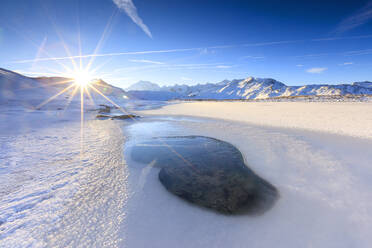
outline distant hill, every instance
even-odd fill
[[[62,94],[56,97],[53,101],[63,100],[64,104],[68,98],[69,99],[75,87],[73,79],[58,77],[28,77],[12,71],[0,68],[0,103],[5,103],[16,102],[24,106],[32,108],[37,106],[49,98],[54,96],[66,88],[72,86]],[[126,92],[122,89],[111,85],[99,79],[94,82],[93,86],[108,97],[118,102],[127,98]],[[97,104],[104,103],[109,103],[105,99],[93,90],[89,90],[93,99]],[[79,97],[75,97],[72,101],[80,101]],[[85,98],[89,100],[89,96],[85,93]]]

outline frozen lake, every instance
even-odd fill
[[[348,137],[300,130],[267,128],[235,122],[207,119],[160,117],[151,118],[126,127],[129,142],[135,142],[149,136],[206,135],[230,142],[242,151],[246,161],[252,169],[276,186],[280,193],[280,198],[274,207],[262,216],[257,217],[247,216],[226,216],[214,213],[187,203],[167,192],[158,180],[158,169],[150,167],[136,166],[130,168],[129,187],[135,189],[134,198],[128,202],[128,213],[123,225],[126,240],[122,243],[128,247],[167,247],[171,246],[184,247],[246,247],[247,243],[252,247],[348,247],[352,246],[367,247],[372,241],[369,233],[372,217],[368,210],[372,205],[371,185],[369,181],[371,174],[370,166],[371,160],[369,153],[372,147],[371,141]],[[132,165],[136,163],[130,160],[128,148],[125,152],[127,163]]]
[[[317,247],[369,247],[372,242],[370,231],[372,227],[372,214],[368,211],[372,208],[371,159],[372,140],[297,129],[267,127],[233,121],[187,117],[154,116],[142,118],[138,121],[86,120],[83,135],[79,121],[57,121],[39,128],[31,125],[22,132],[1,132],[0,205],[0,247],[44,246],[63,247],[69,246],[130,247],[247,247]],[[130,156],[130,147],[135,143],[148,137],[175,136],[195,135],[212,137],[231,143],[240,150],[251,169],[274,185],[280,193],[280,197],[271,210],[260,216],[225,216],[190,204],[169,193],[158,180],[159,169],[148,166],[137,166]]]

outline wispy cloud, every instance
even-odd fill
[[[349,51],[344,53],[345,56],[350,56],[363,55],[367,55],[372,54],[372,49],[365,49],[363,50]]]
[[[354,62],[345,62],[339,65],[342,65],[340,66],[350,65],[354,64]]]
[[[152,35],[149,29],[146,24],[145,25],[143,21],[139,16],[137,10],[132,0],[113,0],[113,1],[119,9],[124,10],[126,13],[132,20],[135,23],[151,38],[152,38]]]
[[[118,52],[114,53],[96,54],[78,55],[74,56],[56,57],[51,57],[35,59],[21,60],[11,62],[13,63],[26,63],[44,61],[49,61],[66,60],[77,59],[81,58],[102,57],[120,56],[125,55],[138,55],[149,54],[170,53],[182,52],[193,51],[198,51],[202,48],[188,48],[184,49],[179,49],[159,50],[140,51],[130,52]]]
[[[307,70],[306,71],[306,72],[314,74],[318,74],[322,73],[328,69],[329,68],[323,67],[314,67],[316,68],[311,68]]]
[[[241,57],[241,59],[263,59],[266,57],[262,56],[254,56],[249,55]]]
[[[132,59],[128,61],[132,62],[139,63],[154,64],[159,65],[165,64],[165,63],[157,61],[149,60],[142,59],[140,60]]]
[[[254,46],[252,47],[257,46],[267,46],[274,45],[287,44],[303,42],[307,41],[305,40],[288,40],[286,41],[279,41],[267,42],[255,43],[243,44],[243,46]]]
[[[307,58],[318,57],[325,56],[334,55],[338,53],[330,54],[332,53],[319,53],[317,54],[311,54],[301,55],[291,56],[289,57],[298,58]]]
[[[221,69],[227,69],[232,67],[233,66],[223,65],[217,65],[216,68]]]
[[[305,65],[301,64],[298,64],[295,66],[299,67],[303,67]]]
[[[372,35],[363,35],[359,36],[351,36],[335,37],[321,38],[313,39],[310,41],[328,41],[341,40],[358,39],[365,39],[372,38]]]
[[[357,11],[353,14],[342,21],[334,31],[334,33],[342,33],[353,29],[357,27],[365,24],[371,20],[372,18],[372,1],[369,1],[365,6]]]
[[[228,47],[224,47],[220,46],[222,47],[211,47],[201,48],[200,51],[200,55],[204,55],[215,54],[216,52],[215,48],[216,49],[219,49],[226,48]]]
[[[372,49],[366,49],[362,50],[358,50],[348,51],[333,53],[325,53],[313,54],[309,54],[296,56],[292,56],[290,57],[299,58],[310,58],[328,56],[340,55],[343,56],[355,56],[364,55],[368,55],[372,54]]]
[[[141,71],[148,71],[157,70],[155,71],[164,70],[168,71],[175,70],[183,70],[181,71],[188,70],[218,70],[227,68],[227,66],[221,63],[208,63],[204,64],[153,64],[144,66],[130,67],[123,67],[114,69],[114,73],[118,73],[122,74],[123,72],[128,73],[128,72]]]

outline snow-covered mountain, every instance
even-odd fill
[[[372,82],[355,82],[351,84],[328,85],[328,84],[318,85],[288,86],[271,78],[258,78],[251,77],[244,79],[225,80],[218,83],[197,84],[192,86],[184,85],[165,86],[161,87],[157,84],[146,81],[141,81],[131,86],[125,92],[122,88],[115,87],[99,79],[94,85],[97,89],[117,102],[121,101],[128,98],[132,99],[149,100],[195,99],[216,99],[220,100],[233,99],[263,99],[279,97],[310,96],[334,96],[357,95],[372,95]],[[36,106],[47,99],[53,96],[70,85],[74,83],[72,79],[57,77],[48,77],[30,78],[14,72],[0,68],[0,103],[12,101],[22,102],[27,106]],[[68,98],[74,87],[73,87],[56,98],[64,100]],[[99,103],[104,99],[95,92],[91,90],[91,94],[94,100]]]
[[[162,88],[158,85],[155,83],[154,83],[147,81],[138,81],[138,82],[125,89],[127,91],[162,91]]]
[[[157,86],[156,98],[159,99],[162,94],[160,93],[164,91],[164,100],[175,99],[258,99],[264,99],[278,97],[303,96],[321,96],[366,95],[372,95],[372,82],[357,82],[350,84],[328,85],[330,84],[295,86],[288,86],[283,83],[270,78],[258,78],[250,77],[245,79],[225,80],[215,84],[200,84],[192,86],[182,85],[169,86],[163,87]],[[152,91],[148,88],[144,91],[128,91],[133,97],[138,96],[142,99],[152,99],[153,95]],[[153,88],[154,83],[151,83]]]
[[[65,105],[67,98],[73,102],[81,100],[77,96],[73,99],[69,99],[72,93],[75,89],[73,79],[58,77],[41,77],[35,78],[27,77],[18,73],[0,68],[0,103],[9,103],[13,102],[17,105],[21,105],[30,108],[36,107],[48,99],[52,97],[54,102],[62,100]],[[101,80],[96,80],[94,84],[95,88],[107,96],[116,101],[126,99],[126,92],[122,89],[111,85]],[[93,90],[89,90],[92,97],[96,103],[107,102],[106,100]],[[69,88],[61,94],[57,96],[57,94],[67,88]],[[85,94],[85,98],[89,99],[89,95]]]

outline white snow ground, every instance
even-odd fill
[[[84,130],[81,135],[80,111],[73,109],[62,114],[63,110],[55,111],[42,111],[28,112],[20,109],[7,110],[1,107],[2,119],[0,130],[1,148],[0,161],[0,247],[79,247],[107,246],[114,247],[120,239],[117,231],[124,214],[122,209],[127,199],[127,176],[126,167],[122,155],[122,147],[124,139],[120,128],[115,122],[92,120],[87,120],[84,124]]]
[[[349,136],[331,133],[330,123],[342,130],[346,117],[337,112],[329,115],[320,115],[324,121],[317,124],[322,132],[304,130],[308,111],[298,111],[298,116],[304,122],[293,122],[292,126],[281,123],[269,126],[264,124],[231,119],[235,116],[247,116],[238,103],[231,103],[236,112],[230,114],[223,108],[211,105],[210,115],[224,119],[206,119],[190,117],[169,117],[175,115],[203,116],[196,113],[185,113],[185,108],[180,105],[168,106],[162,109],[141,112],[158,116],[144,118],[137,122],[102,120],[91,120],[87,111],[82,143],[80,131],[80,114],[78,106],[72,107],[63,115],[57,110],[27,112],[23,109],[1,106],[0,138],[1,142],[0,165],[0,247],[198,247],[370,247],[372,243],[370,232],[372,228],[372,186],[370,180],[372,176],[371,158],[372,139],[364,133],[357,133],[365,139]],[[231,143],[240,149],[250,167],[278,188],[281,197],[272,210],[261,216],[224,216],[186,203],[166,191],[157,179],[157,169],[130,161],[130,145],[143,137],[165,135],[202,135],[218,138]],[[369,114],[356,120],[364,125],[370,124]],[[354,111],[368,111],[367,105],[355,105]],[[265,119],[267,105],[256,119]],[[281,119],[294,120],[291,112]],[[341,121],[333,122],[333,116],[338,116]],[[195,110],[206,111],[203,106]],[[353,120],[346,125],[353,125]]]
[[[142,112],[142,114],[157,115],[170,115],[175,116],[180,115],[202,117],[215,118],[225,120],[242,122],[255,125],[302,129],[353,136],[372,139],[372,102],[212,102],[198,101],[196,102],[179,102],[179,104],[174,104],[155,110]]]

